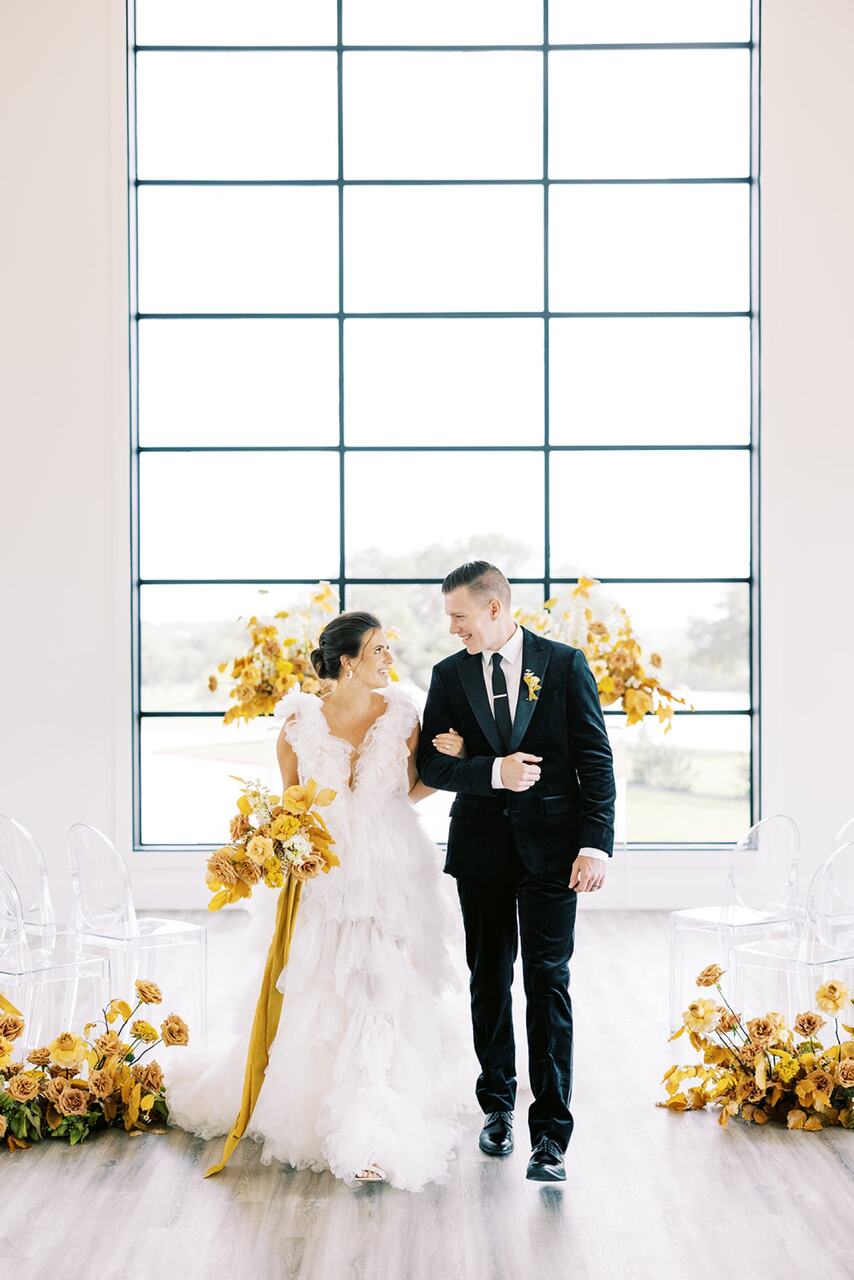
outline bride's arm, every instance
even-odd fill
[[[418,776],[417,763],[420,735],[420,726],[416,723],[407,741],[408,752],[409,800],[414,804],[434,793],[436,789],[426,785]],[[466,754],[463,739],[452,729],[449,733],[437,735],[434,744],[441,753],[462,758]]]
[[[299,782],[297,757],[288,741],[283,727],[279,734],[276,747],[279,766],[282,779],[282,785],[283,791]]]

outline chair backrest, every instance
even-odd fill
[[[839,829],[833,839],[831,846],[832,850],[838,848],[842,845],[854,839],[854,817],[852,817]]]
[[[8,873],[14,884],[19,898],[25,924],[40,927],[46,930],[56,922],[44,855],[33,837],[20,823],[8,816],[0,815],[0,866]]]
[[[854,840],[850,840],[834,848],[813,875],[808,891],[806,907],[806,928],[811,938],[836,946],[851,945],[854,941]]]
[[[20,897],[12,877],[4,868],[0,866],[0,970],[6,969],[16,973],[27,971],[30,967],[30,957],[24,921],[24,915]]]
[[[728,877],[728,905],[742,907],[761,912],[776,911],[794,912],[797,906],[797,883],[800,840],[798,828],[793,819],[782,813],[758,821],[734,846]]]
[[[75,926],[86,931],[128,937],[138,935],[138,924],[133,902],[130,874],[126,861],[118,849],[106,835],[88,824],[78,823],[71,826],[68,835],[68,850],[72,882]]]

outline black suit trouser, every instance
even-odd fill
[[[526,870],[514,850],[500,877],[490,883],[456,880],[464,924],[469,972],[474,1045],[481,1069],[475,1092],[484,1112],[515,1109],[516,1077],[511,989],[514,965],[521,941],[530,1078],[534,1098],[528,1117],[532,1146],[545,1133],[566,1150],[574,1124],[570,1108],[572,1085],[573,1032],[571,999],[569,993],[569,963],[573,950],[577,894],[568,888],[569,872],[558,878],[537,877]]]

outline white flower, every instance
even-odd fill
[[[297,833],[286,842],[282,846],[284,854],[289,861],[294,862],[299,866],[312,852],[312,847],[310,842],[302,833]]]

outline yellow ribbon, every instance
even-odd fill
[[[277,981],[288,960],[291,940],[301,894],[301,882],[290,876],[280,892],[273,937],[268,952],[262,983],[256,1007],[247,1055],[240,1111],[226,1140],[221,1160],[206,1171],[205,1178],[223,1169],[246,1130],[260,1092],[269,1058],[270,1048],[277,1033],[284,995],[278,990]]]
[[[6,1012],[12,1015],[19,1017],[23,1016],[17,1008],[6,998],[0,992],[0,1007]]]

